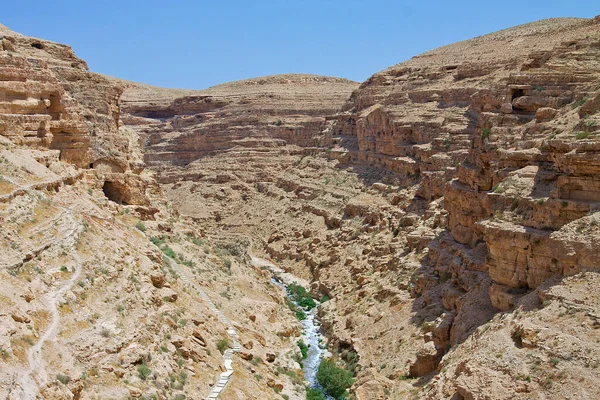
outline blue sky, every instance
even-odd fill
[[[0,23],[20,33],[71,45],[79,57],[85,59],[93,71],[160,86],[199,89],[228,81],[281,73],[308,73],[343,77],[362,82],[375,72],[433,48],[535,20],[554,17],[593,17],[600,12],[597,0],[557,1],[526,0],[493,2],[473,1],[451,2],[447,1],[329,0],[266,1],[200,0],[161,1],[149,0],[62,1],[21,0],[3,2]]]

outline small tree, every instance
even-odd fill
[[[321,362],[317,371],[316,377],[322,387],[327,394],[337,399],[343,399],[347,389],[351,387],[354,382],[352,375],[352,373],[338,366],[334,360],[330,359],[326,359]]]
[[[217,342],[217,346],[218,350],[222,353],[229,347],[229,343],[228,339],[224,338],[222,338]]]
[[[326,400],[326,398],[323,393],[319,390],[314,388],[308,388],[306,392],[306,400]]]

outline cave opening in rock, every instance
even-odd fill
[[[511,102],[515,100],[516,98],[524,96],[524,90],[522,89],[513,89],[512,91]]]
[[[35,42],[31,44],[31,47],[38,49],[43,49],[44,47],[41,43],[37,42]]]
[[[110,200],[116,203],[124,205],[130,205],[124,200],[125,196],[120,187],[116,184],[114,182],[106,181],[104,184],[102,189],[106,197]]]

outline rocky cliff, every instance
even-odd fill
[[[183,97],[150,107],[130,105],[128,123],[146,125],[149,117],[161,120],[145,130],[148,162],[162,174],[165,192],[183,214],[191,215],[210,232],[233,232],[253,236],[264,252],[295,273],[313,281],[314,293],[334,298],[324,306],[323,320],[332,338],[331,347],[344,359],[357,361],[357,382],[352,390],[357,398],[423,396],[433,398],[524,398],[537,391],[559,399],[575,392],[579,397],[594,396],[595,370],[593,294],[579,304],[567,288],[585,284],[595,276],[584,272],[596,270],[598,190],[595,174],[598,164],[596,133],[600,80],[598,60],[599,20],[557,19],[531,23],[430,51],[374,75],[353,92],[339,111],[321,107],[318,124],[286,118],[299,110],[295,103],[279,102],[264,109],[263,98],[283,96],[269,90],[266,77],[263,95],[232,102],[225,96]],[[569,310],[581,327],[567,330],[559,309]],[[242,85],[260,87],[255,79]]]
[[[419,398],[437,399],[598,398],[598,244],[600,145],[597,137],[600,102],[600,18],[541,20],[433,50],[377,73],[361,85],[343,79],[306,75],[280,75],[230,83],[199,91],[156,88],[92,74],[68,47],[16,34],[2,27],[0,142],[2,147],[0,193],[3,300],[7,311],[2,317],[2,394],[39,392],[46,398],[197,396],[208,392],[221,363],[217,346],[228,330],[188,282],[201,286],[234,325],[244,349],[234,360],[236,372],[222,398],[303,398],[303,387],[295,352],[298,324],[267,276],[247,263],[248,248],[310,282],[312,294],[325,300],[320,312],[330,351],[356,374],[351,395],[358,399]],[[179,266],[163,261],[159,249]]]
[[[87,71],[85,62],[77,58],[68,46],[26,37],[0,26],[0,281],[0,397],[11,399],[205,398],[224,376],[235,374],[221,398],[272,398],[281,392],[299,398],[294,390],[302,385],[295,357],[300,327],[284,302],[285,297],[264,272],[249,265],[243,240],[229,237],[213,242],[204,236],[203,228],[177,213],[165,199],[151,171],[145,169],[138,134],[121,123],[121,96],[125,84]],[[251,367],[241,369],[237,358],[233,366],[221,353],[237,352]]]

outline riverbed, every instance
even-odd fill
[[[317,302],[317,306],[309,311],[303,309],[307,318],[301,321],[303,328],[303,341],[308,347],[307,357],[303,361],[303,369],[304,377],[310,387],[322,391],[316,379],[316,374],[322,359],[330,354],[329,352],[321,347],[321,342],[323,338],[319,331],[320,324],[317,317],[317,313],[320,303]],[[263,268],[268,269],[273,275],[270,281],[281,288],[289,299],[293,301],[287,290],[287,286],[293,283],[300,285],[308,289],[308,282],[296,277],[291,274],[286,272],[268,261],[252,256],[252,263]],[[325,395],[327,400],[333,400],[335,398]],[[300,307],[295,303],[297,307]]]

